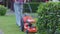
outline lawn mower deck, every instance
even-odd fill
[[[24,18],[23,16],[24,26],[24,32],[26,32],[26,34],[35,34],[37,31],[36,26],[33,26],[33,25],[36,21],[30,16],[25,16]]]

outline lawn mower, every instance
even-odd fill
[[[37,31],[37,29],[35,25],[36,24],[36,20],[32,17],[27,14],[26,13],[22,19],[21,18],[22,21],[21,26],[22,24],[21,30],[27,34],[35,34]],[[32,14],[32,9],[29,3],[28,3],[29,9]],[[27,1],[29,2],[29,0]]]
[[[35,34],[37,31],[36,26],[34,25],[36,22],[37,21],[30,16],[25,15],[25,17],[23,17],[24,25],[24,32],[27,34]]]

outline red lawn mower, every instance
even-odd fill
[[[37,29],[35,25],[36,24],[36,20],[30,16],[25,14],[25,16],[20,20],[22,20],[21,27],[22,25],[21,30],[23,31],[27,34],[35,34],[37,31]],[[32,9],[29,3],[28,2],[29,9],[32,14]],[[28,0],[28,1],[29,1],[30,0]]]
[[[35,24],[36,23],[35,19],[34,19],[30,16],[25,16],[24,18],[23,16],[24,26],[24,32],[26,32],[26,34],[35,34],[37,31],[36,26],[32,24]]]

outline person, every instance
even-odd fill
[[[16,17],[16,23],[20,28],[21,24],[21,20],[23,13],[22,15],[23,11],[23,3],[26,3],[26,0],[13,0],[14,2],[14,9]]]

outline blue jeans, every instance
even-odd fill
[[[16,17],[16,24],[19,26],[21,26],[21,21],[23,9],[23,4],[18,3],[14,3],[14,9]]]

